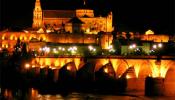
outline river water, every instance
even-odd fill
[[[39,91],[33,88],[31,88],[25,92],[25,93],[20,90],[17,90],[13,91],[9,89],[5,89],[2,95],[1,96],[1,100],[33,100],[175,100],[175,97],[167,96],[159,96],[151,97],[143,96],[145,95],[141,92],[133,92],[129,93],[129,92],[124,95],[105,94],[91,93],[80,93],[76,92],[66,93],[62,93],[52,94],[48,93],[44,94],[39,93]],[[2,90],[0,91],[1,93],[2,91]]]

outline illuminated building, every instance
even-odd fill
[[[124,77],[128,79],[128,87],[134,90],[139,89],[143,89],[144,85],[143,83],[145,78],[148,76],[156,77],[161,77],[165,78],[167,73],[170,68],[173,68],[172,77],[175,71],[174,67],[175,63],[174,60],[166,60],[172,58],[164,58],[164,60],[158,62],[156,56],[149,55],[151,50],[152,53],[157,50],[161,50],[170,40],[175,42],[175,37],[171,37],[167,35],[157,35],[151,30],[146,31],[145,33],[127,32],[116,32],[115,37],[113,33],[112,20],[113,15],[111,11],[106,17],[94,17],[94,11],[89,9],[65,10],[42,10],[40,0],[36,0],[34,9],[33,14],[33,23],[31,29],[26,29],[21,31],[5,30],[0,32],[0,53],[3,49],[7,49],[12,52],[17,41],[18,38],[23,42],[27,43],[28,50],[32,51],[37,52],[35,56],[32,61],[25,64],[25,69],[29,70],[32,68],[37,68],[37,73],[44,68],[48,67],[53,70],[57,71],[64,68],[68,71],[73,72],[77,71],[88,63],[92,63],[94,69],[92,73],[96,72],[101,69],[101,73],[105,73],[105,76],[109,76],[112,78],[120,77]],[[118,49],[113,45],[114,37],[118,40],[122,40]],[[134,52],[139,52],[141,47],[147,55],[133,55],[129,56]],[[119,49],[121,49],[121,53],[117,54],[111,54]],[[58,79],[58,72],[56,72],[56,79]],[[84,59],[88,58],[88,62]],[[139,79],[144,79],[140,82]],[[130,35],[128,40],[128,34]],[[109,53],[105,53],[106,50]],[[134,80],[137,78],[139,80]],[[97,53],[100,51],[100,54]]]
[[[109,49],[112,43],[113,39],[112,30],[113,32],[112,21],[113,15],[111,11],[108,15],[109,16],[103,17],[95,17],[94,15],[94,11],[90,9],[65,10],[42,10],[40,0],[36,0],[35,5],[33,12],[33,21],[32,28],[19,31],[14,31],[9,29],[1,31],[0,34],[0,48],[6,48],[10,51],[13,51],[13,48],[18,38],[23,42],[26,42],[28,46],[28,50],[38,50],[43,47],[47,45],[48,41],[49,43],[66,44],[83,44],[89,46],[87,45],[93,44],[97,45],[103,49]],[[123,39],[127,39],[127,38],[126,34],[129,33],[131,35],[130,39],[132,40],[136,38],[138,38],[142,41],[147,41],[158,42],[158,43],[162,42],[166,43],[170,40],[175,40],[175,38],[167,35],[155,35],[153,31],[149,30],[144,34],[136,33],[132,32],[124,32],[118,33],[117,32],[116,37],[123,37]],[[148,52],[150,49],[151,45],[145,42],[146,46],[141,46]],[[127,52],[128,44],[122,46],[122,53],[123,53]],[[99,38],[99,36],[98,32],[103,32]]]
[[[67,10],[42,10],[40,2],[40,0],[36,0],[35,5],[35,7],[33,13],[33,28],[42,28],[44,27],[52,31],[51,29],[57,30],[61,30],[64,26],[65,31],[68,32],[72,33],[77,33],[84,32],[88,34],[96,34],[100,31],[108,32],[112,32],[113,31],[112,22],[113,18],[112,17],[113,15],[111,11],[108,15],[109,16],[104,17],[98,16],[100,17],[95,17],[94,14],[94,10],[89,9],[85,9]]]

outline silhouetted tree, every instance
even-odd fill
[[[14,47],[14,51],[13,55],[20,55],[21,51],[21,42],[19,38],[18,37],[16,45]]]
[[[114,31],[112,32],[113,40],[117,39],[116,38],[116,33],[118,33]]]
[[[113,31],[112,34],[113,38],[112,42],[113,48],[115,51],[114,53],[118,55],[121,54],[121,44],[119,40],[117,39],[116,34],[118,32]]]
[[[112,42],[113,46],[114,51],[115,49],[115,54],[120,55],[121,53],[121,43],[120,42],[116,37],[115,41],[113,38],[113,44]]]
[[[103,30],[102,32],[101,30],[100,33],[99,31],[97,35],[98,43],[99,44],[101,44],[100,40],[102,36],[102,34],[104,34]]]
[[[128,39],[129,41],[131,37],[131,33],[130,35],[128,31],[126,34],[127,41]]]

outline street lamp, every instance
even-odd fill
[[[162,48],[163,45],[161,44],[163,43],[159,43],[158,46],[160,48]]]
[[[28,64],[25,64],[25,68],[28,69],[29,69],[30,65],[31,64],[26,63]]]
[[[157,47],[157,45],[155,43],[153,46],[153,49],[156,49]]]

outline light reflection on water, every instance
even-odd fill
[[[29,90],[29,91],[25,93],[25,96],[20,90],[14,91],[7,89],[4,90],[3,95],[5,98],[5,100],[174,100],[175,98],[175,97],[147,97],[143,95],[127,95],[123,96],[113,95],[104,95],[96,94],[84,93],[80,93],[74,92],[67,94],[69,95],[54,94],[56,95],[46,94],[40,94],[37,89],[32,88],[30,89]]]

